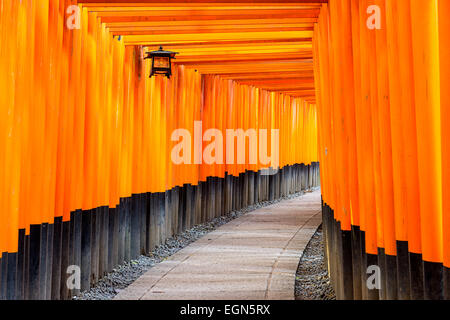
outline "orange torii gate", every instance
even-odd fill
[[[449,23],[444,14],[450,12],[449,0],[197,0],[163,2],[159,0],[64,0],[16,1],[0,0],[0,255],[0,299],[67,299],[80,291],[66,287],[67,268],[72,265],[81,266],[81,290],[87,289],[115,266],[150,251],[166,239],[194,225],[244,207],[318,185],[319,159],[327,264],[339,299],[448,299],[450,295],[450,216],[450,150],[448,141],[450,48]],[[151,65],[142,56],[160,46],[179,53],[174,61],[173,78],[149,77]],[[227,128],[243,135],[246,153],[228,141]],[[267,169],[280,169],[267,176]]]
[[[318,184],[316,113],[313,79],[312,44],[313,26],[319,14],[321,1],[271,3],[264,1],[215,2],[97,1],[55,0],[29,1],[5,1],[1,1],[0,23],[0,91],[0,250],[1,256],[0,299],[67,299],[94,284],[117,265],[148,252],[171,236],[195,225],[261,201],[271,200]],[[160,46],[178,52],[171,79],[150,77],[150,61],[141,59],[145,53]],[[250,135],[244,149],[259,151],[257,161],[252,161],[253,154],[244,153],[244,161],[239,162],[241,150],[235,144],[232,156],[219,152],[219,133],[226,138],[228,129],[239,130]],[[81,288],[67,288],[68,268],[73,265],[81,267]],[[182,142],[184,147],[179,154],[185,161],[177,164],[173,159],[174,150]],[[190,134],[192,141],[181,141],[176,132],[181,129]],[[270,175],[263,174],[269,167],[277,173]],[[214,161],[207,161],[203,155],[210,155]]]
[[[443,12],[449,12],[449,2],[444,0],[359,0],[343,1],[332,0],[323,5],[314,33],[315,76],[317,99],[321,172],[328,264],[338,296],[343,299],[446,299],[450,298],[448,205],[449,193],[447,124],[449,104],[448,78],[450,49],[448,19],[442,18]],[[380,26],[373,25],[373,14]]]

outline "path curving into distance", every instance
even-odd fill
[[[251,212],[225,225],[201,238],[154,267],[117,295],[115,300],[225,300],[235,299],[242,300],[253,300],[278,299],[283,300],[294,299],[295,274],[302,253],[321,222],[321,198],[319,190],[294,199],[286,200]]]

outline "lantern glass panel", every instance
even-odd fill
[[[168,57],[154,57],[154,67],[157,68],[170,68],[170,58]]]

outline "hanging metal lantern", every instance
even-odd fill
[[[150,78],[154,75],[161,75],[165,76],[170,79],[171,74],[172,76],[171,61],[173,59],[175,59],[175,55],[178,54],[177,52],[165,51],[161,45],[158,51],[146,52],[147,56],[143,59],[152,59],[152,65],[151,69]]]

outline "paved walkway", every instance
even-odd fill
[[[310,239],[321,222],[320,205],[320,191],[315,191],[295,199],[287,200],[249,213],[224,225],[183,249],[161,263],[152,268],[126,289],[120,292],[115,299],[123,300],[134,299],[151,300],[158,299],[225,300],[235,299],[239,300],[294,299],[295,274],[302,253]]]

